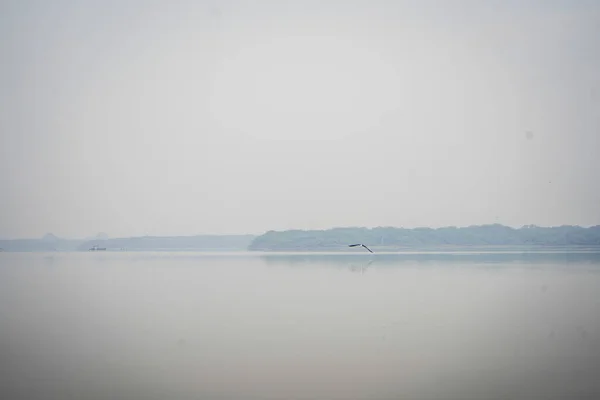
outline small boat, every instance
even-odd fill
[[[90,251],[104,251],[107,249],[104,247],[99,247],[96,245],[95,245],[88,250]]]

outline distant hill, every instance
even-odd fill
[[[59,238],[55,235],[51,233],[46,233],[42,238],[43,241],[50,242],[56,242],[62,240]]]
[[[347,245],[353,243],[363,243],[372,248],[390,251],[412,248],[455,247],[476,246],[480,247],[499,246],[600,246],[600,226],[585,228],[577,226],[543,227],[528,225],[517,229],[497,224],[464,227],[424,228],[407,229],[390,227],[366,228],[336,228],[325,230],[304,230],[270,231],[255,238],[249,246],[249,250],[262,251],[325,251],[348,250]]]
[[[87,238],[87,240],[108,240],[109,238],[108,234],[104,233],[105,232],[100,232],[95,236]]]

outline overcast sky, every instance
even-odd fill
[[[250,1],[56,1],[2,0],[0,8],[0,237],[37,237],[49,232],[65,237],[84,237],[103,231],[112,236],[217,233],[255,233],[292,228],[319,229],[337,226],[437,226],[494,223],[521,225],[600,224],[600,2],[594,1]]]

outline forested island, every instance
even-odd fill
[[[270,231],[255,238],[249,246],[249,250],[258,251],[327,251],[348,250],[347,245],[353,243],[363,243],[374,249],[389,251],[409,249],[423,249],[457,247],[484,247],[561,246],[600,246],[600,225],[587,228],[576,226],[542,227],[531,225],[515,228],[497,224],[464,227],[422,228],[404,228],[386,227],[368,228],[354,227],[323,230],[302,230]]]

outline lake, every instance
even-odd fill
[[[444,399],[600,399],[600,252],[547,252],[370,254],[366,253],[306,254],[146,252],[0,253],[0,398],[8,399]]]

